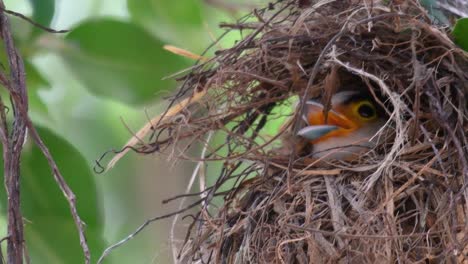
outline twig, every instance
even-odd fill
[[[107,256],[115,249],[125,244],[129,241],[135,237],[141,232],[148,226],[152,223],[159,220],[168,218],[186,211],[198,205],[202,202],[201,200],[197,200],[197,201],[181,209],[168,214],[152,218],[147,220],[141,225],[132,233],[123,239],[116,243],[106,248],[100,257],[97,263],[98,264],[102,263]]]
[[[33,125],[29,117],[26,116],[26,124],[30,132],[31,136],[46,158],[52,171],[55,180],[68,202],[71,212],[73,218],[79,234],[80,244],[82,248],[84,255],[85,259],[85,263],[90,263],[90,258],[91,258],[89,249],[85,235],[84,224],[79,215],[76,205],[76,196],[63,177],[58,167],[49,150],[42,140],[36,129]]]
[[[70,31],[68,30],[55,30],[48,27],[42,25],[29,18],[24,15],[20,13],[15,12],[4,8],[5,7],[1,7],[0,10],[4,12],[5,13],[18,17],[41,29],[50,33],[66,33]]]

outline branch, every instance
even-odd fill
[[[14,118],[12,123],[11,134],[7,126],[5,107],[0,97],[0,139],[3,145],[4,169],[5,183],[8,199],[8,233],[7,254],[8,264],[19,264],[23,263],[23,256],[27,256],[24,245],[23,226],[23,222],[20,207],[20,157],[23,145],[25,141],[28,129],[31,136],[46,158],[52,171],[54,178],[68,202],[71,212],[73,218],[78,230],[81,246],[84,253],[85,263],[90,263],[90,252],[85,238],[84,225],[77,211],[76,204],[76,196],[70,188],[61,174],[56,163],[47,147],[41,138],[28,115],[28,101],[23,60],[14,45],[6,10],[3,1],[0,0],[0,32],[4,43],[10,70],[9,80],[4,74],[0,72],[0,82],[8,91],[10,95]]]
[[[20,110],[18,105],[12,102],[14,120],[10,132],[7,126],[5,109],[3,101],[1,104],[1,117],[0,132],[3,148],[4,181],[7,195],[8,230],[7,253],[7,261],[11,264],[19,264],[23,263],[24,247],[23,220],[20,208],[20,158],[22,149],[26,136],[26,132],[27,128],[20,115]],[[10,93],[14,93],[27,107],[27,97],[25,83],[24,65],[15,48],[11,34],[9,22],[7,17],[2,11],[0,14],[0,32],[4,43],[10,70],[10,79],[8,89]],[[0,7],[4,8],[3,1],[0,1]]]

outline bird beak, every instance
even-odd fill
[[[309,125],[298,131],[298,135],[312,141],[316,142],[329,136],[343,136],[347,134],[356,129],[356,124],[345,116],[341,114],[334,110],[328,110],[327,119],[325,123],[324,106],[316,101],[307,101],[306,108],[306,112],[303,117],[306,122]]]

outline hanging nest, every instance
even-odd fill
[[[221,26],[243,33],[244,37],[231,48],[217,51],[215,57],[193,67],[181,80],[183,85],[164,114],[150,122],[138,135],[140,139],[150,131],[152,135],[144,145],[135,139],[126,145],[144,153],[164,152],[176,158],[197,160],[197,168],[210,166],[210,162],[221,161],[223,165],[219,175],[205,175],[196,170],[201,182],[199,208],[179,253],[180,263],[468,263],[468,151],[467,147],[468,117],[468,55],[452,42],[447,28],[434,25],[417,1],[324,1],[298,0],[273,3],[234,24],[225,24]],[[377,96],[388,115],[388,121],[378,133],[378,144],[353,160],[319,160],[311,158],[311,145],[294,135],[305,125],[300,114],[307,99],[319,96],[326,106],[332,94],[344,88],[351,89],[365,88]],[[188,157],[187,150],[202,146],[201,157]],[[204,186],[207,176],[218,179],[212,186]],[[215,197],[224,197],[221,206],[212,205]]]

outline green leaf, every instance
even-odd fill
[[[49,26],[53,18],[55,11],[55,0],[30,0],[33,10],[33,20],[38,23],[44,26]]]
[[[468,51],[468,18],[460,18],[462,19],[458,19],[456,23],[452,33],[454,37],[455,43],[460,46],[460,47],[466,51]]]
[[[25,61],[26,83],[27,85],[30,110],[36,113],[43,114],[47,114],[48,110],[47,107],[39,96],[38,91],[42,89],[50,88],[50,84],[40,73],[33,64],[26,60]]]
[[[135,24],[107,19],[99,20],[87,21],[81,24],[71,31],[66,40],[69,44],[67,49],[63,50],[61,54],[74,73],[87,87],[94,94],[115,99],[131,104],[139,104],[153,100],[163,92],[175,87],[175,81],[161,79],[190,65],[185,59],[163,50],[163,43]]]
[[[21,169],[21,190],[22,212],[25,219],[25,236],[27,247],[32,259],[35,263],[83,263],[84,257],[80,246],[78,234],[66,200],[53,178],[51,171],[45,158],[37,146],[29,139],[25,146],[22,158]],[[86,235],[94,261],[98,255],[102,251],[104,244],[102,237],[102,222],[99,214],[95,182],[86,161],[74,147],[51,131],[40,127],[39,132],[52,154],[66,180],[76,195],[78,211],[82,219],[86,224]],[[0,191],[0,196],[2,205],[6,204],[5,193]],[[0,176],[3,178],[3,168]]]
[[[176,26],[187,25],[193,26],[202,24],[202,11],[200,1],[196,0],[175,1],[157,0],[127,0],[127,6],[132,15],[137,15],[141,17],[141,19],[153,19],[172,23]]]
[[[203,26],[203,10],[202,1],[198,0],[169,1],[167,0],[127,0],[127,4],[129,12],[133,20],[139,23],[155,35],[172,42],[170,44],[187,44],[187,40],[190,40],[188,48],[200,41],[200,37],[210,40],[208,34],[202,34],[205,30]]]
[[[433,23],[446,25],[450,25],[450,22],[446,15],[438,8],[437,0],[420,0],[421,5],[428,11],[429,16],[433,22]]]

